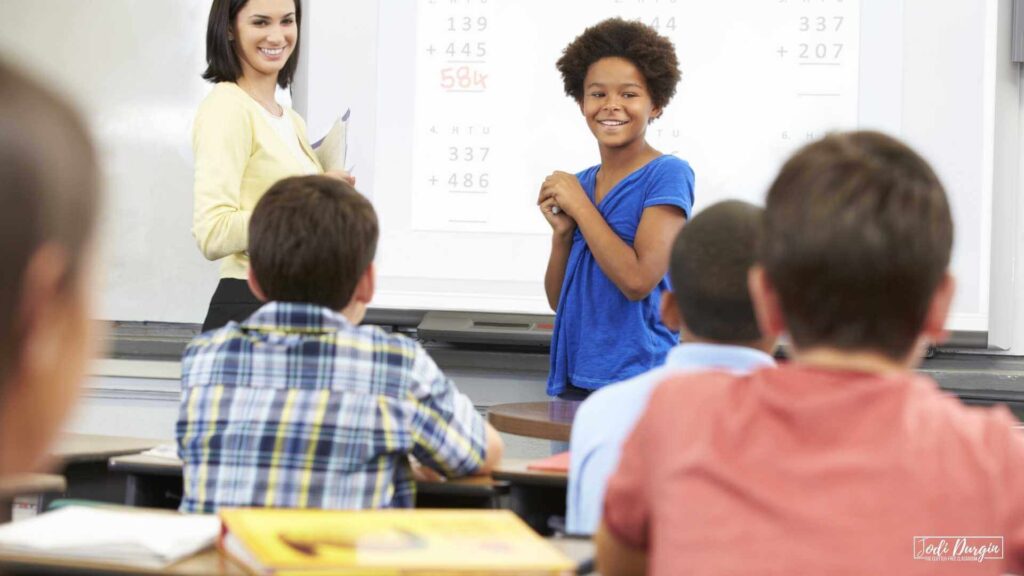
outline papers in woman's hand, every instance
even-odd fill
[[[346,165],[347,149],[347,126],[350,112],[346,111],[345,115],[335,121],[328,133],[318,144],[314,149],[324,170],[329,171],[335,170],[350,171]]]

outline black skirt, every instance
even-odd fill
[[[211,299],[207,315],[202,327],[203,332],[222,327],[231,321],[241,322],[263,305],[250,290],[245,280],[222,277]]]

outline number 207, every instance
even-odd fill
[[[799,58],[804,59],[831,59],[835,60],[839,59],[841,53],[844,45],[840,43],[836,43],[832,44],[830,49],[828,44],[823,43],[813,44],[801,43],[799,46]]]

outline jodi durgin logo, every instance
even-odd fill
[[[914,536],[914,559],[929,561],[965,561],[982,562],[988,560],[1003,559],[1003,536]]]

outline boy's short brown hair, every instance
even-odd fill
[[[87,130],[77,113],[50,91],[0,60],[0,351],[0,383],[4,382],[17,366],[23,336],[19,321],[19,307],[23,298],[24,276],[30,259],[45,244],[57,245],[68,257],[68,266],[62,285],[70,289],[81,267],[92,238],[99,201],[99,172],[94,148]]]
[[[252,214],[249,231],[249,257],[255,278],[267,298],[276,301],[312,303],[339,311],[349,303],[359,280],[374,258],[378,237],[378,221],[372,205],[348,183],[327,176],[304,176],[284,179],[273,185],[259,201]]]
[[[674,242],[671,254],[669,275],[678,308],[688,331],[696,337],[726,344],[747,344],[759,340],[761,336],[747,286],[748,271],[754,265],[757,241],[763,210],[755,205],[736,200],[718,202],[703,210],[684,226]]]
[[[778,294],[783,315],[794,345],[799,348],[829,347],[847,351],[873,351],[899,361],[910,353],[922,327],[932,297],[948,268],[953,238],[953,224],[943,186],[928,163],[904,143],[878,132],[861,131],[830,135],[799,150],[784,166],[768,192],[763,232],[759,245],[759,259]]]
[[[562,76],[565,93],[570,96],[578,103],[582,103],[584,94],[584,82],[590,66],[599,60],[610,57],[620,57],[632,62],[644,77],[654,108],[664,109],[674,95],[681,76],[674,47],[671,41],[646,24],[617,18],[610,18],[588,28],[563,50],[563,54],[556,65]]]

